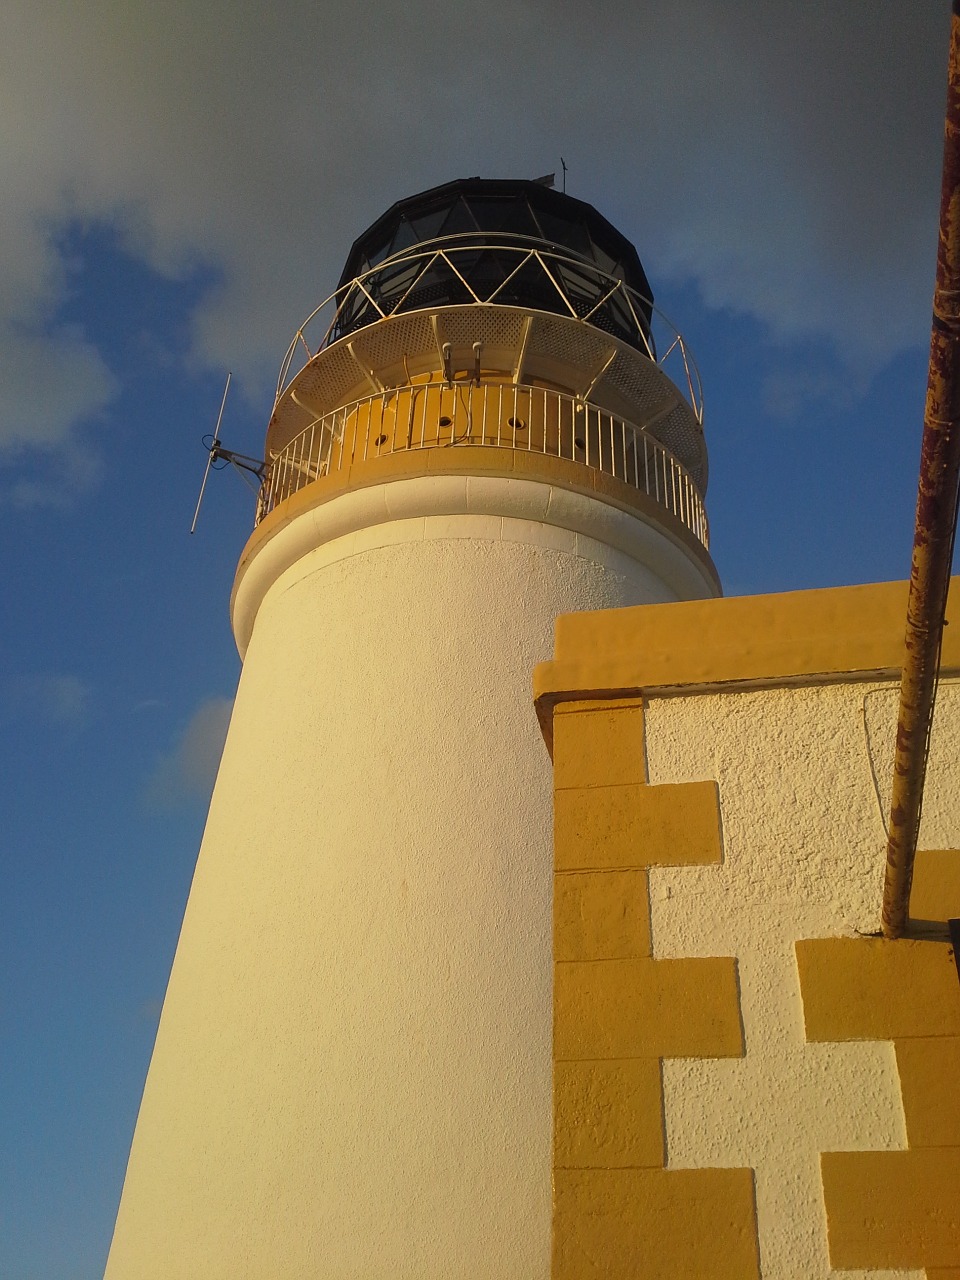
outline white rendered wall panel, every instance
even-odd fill
[[[724,857],[720,867],[654,868],[650,873],[653,943],[656,956],[737,955],[747,1056],[741,1060],[664,1062],[667,1159],[670,1167],[745,1166],[755,1167],[763,1280],[899,1277],[921,1280],[923,1272],[830,1271],[819,1167],[822,1150],[899,1149],[906,1145],[898,1078],[892,1043],[806,1044],[794,944],[800,938],[871,933],[879,929],[898,690],[873,683],[652,698],[645,719],[649,781],[656,783],[715,778],[720,787]],[[960,836],[960,800],[950,779],[960,747],[960,689],[946,682],[941,689],[927,784],[921,846],[954,849]]]

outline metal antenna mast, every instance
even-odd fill
[[[219,435],[227,397],[232,377],[232,371],[228,373],[213,438],[205,436],[203,441],[208,450],[207,462],[190,531],[192,535],[195,530],[208,479],[211,469],[215,469],[215,463],[220,459],[234,466],[246,480],[246,473],[254,474],[262,482],[267,467],[264,461],[224,448],[221,443]],[[210,444],[206,445],[209,438]]]

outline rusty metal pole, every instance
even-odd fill
[[[939,240],[929,366],[907,618],[882,912],[882,930],[886,938],[900,937],[906,925],[917,840],[947,592],[949,584],[960,472],[960,0],[954,0],[950,44]]]

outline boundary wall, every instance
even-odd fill
[[[960,911],[960,608],[950,609],[908,936],[891,943],[879,937],[884,851],[906,599],[905,582],[769,596],[656,605],[560,617],[554,659],[535,670],[536,705],[554,764],[554,1280],[642,1280],[647,1277],[809,1280],[833,1276],[960,1279],[960,976],[945,924]]]

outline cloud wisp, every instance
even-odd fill
[[[494,1],[481,9],[459,0],[344,8],[298,0],[276,7],[162,0],[148,8],[88,0],[63,8],[55,21],[27,0],[10,0],[0,65],[0,158],[5,176],[0,226],[0,450],[65,447],[78,423],[104,412],[124,375],[80,328],[64,328],[57,317],[69,285],[61,232],[73,219],[115,226],[127,251],[170,279],[183,278],[200,262],[216,263],[218,281],[193,310],[193,359],[201,366],[233,367],[248,384],[264,387],[295,325],[330,290],[351,239],[392,200],[457,175],[534,176],[568,157],[572,193],[596,203],[637,242],[653,277],[696,280],[708,305],[753,315],[784,341],[813,336],[832,341],[843,359],[868,372],[923,336],[934,250],[948,14],[935,6],[904,6],[895,0],[818,1],[785,14],[760,0],[727,3],[607,0],[589,8],[564,0]]]
[[[200,704],[173,748],[158,760],[147,782],[145,797],[150,806],[161,810],[172,811],[208,802],[211,794],[224,745],[233,705],[233,699],[214,696]]]
[[[2,702],[8,719],[56,727],[65,730],[77,730],[87,721],[93,698],[92,690],[87,683],[75,675],[61,672],[46,672],[9,677],[2,691]]]

